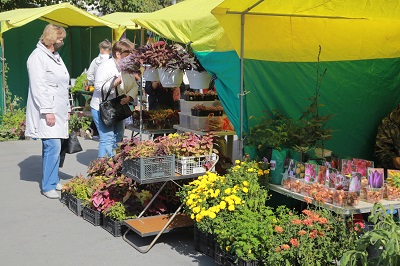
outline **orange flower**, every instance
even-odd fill
[[[312,230],[309,235],[311,238],[315,239],[317,236],[317,231],[316,230]]]
[[[313,211],[306,209],[302,211],[305,215],[310,216],[313,214]]]
[[[277,226],[273,229],[278,233],[283,233],[284,229],[282,227],[278,226]]]
[[[317,214],[315,214],[309,217],[315,222],[318,222],[319,219],[319,215]]]
[[[292,224],[297,225],[301,224],[301,220],[299,219],[294,219],[293,221],[292,219]]]
[[[286,244],[282,244],[284,245],[281,245],[282,250],[289,250],[290,248],[290,246]]]
[[[294,247],[299,247],[300,244],[299,243],[297,239],[298,238],[291,238],[289,242],[290,242],[290,244]]]
[[[275,247],[275,252],[280,252],[281,250],[280,246],[279,248],[278,246],[276,249]]]
[[[298,233],[299,236],[305,235],[307,232],[304,230],[300,230]]]
[[[319,231],[316,233],[320,236],[325,236],[323,232]]]
[[[313,203],[312,202],[312,199],[308,197],[304,197],[304,201],[309,204]]]
[[[321,216],[318,220],[319,223],[322,224],[326,224],[328,221],[326,218],[322,217]]]
[[[311,226],[313,224],[313,220],[311,218],[307,218],[303,220],[302,223],[304,225]]]

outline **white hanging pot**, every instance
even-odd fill
[[[178,69],[176,70],[169,69],[163,68],[159,68],[158,70],[160,81],[163,87],[169,88],[178,87],[182,84],[183,78],[183,70]]]
[[[159,74],[157,69],[155,68],[146,68],[144,71],[143,76],[146,82],[147,81],[159,81]]]
[[[191,89],[204,89],[209,87],[209,84],[211,79],[211,75],[209,75],[206,71],[200,72],[199,72],[195,70],[185,70],[189,83]]]
[[[122,83],[124,90],[125,93],[135,99],[136,96],[138,92],[138,85],[134,76],[134,74],[126,73],[122,72],[124,73],[121,73]]]

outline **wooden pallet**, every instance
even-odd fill
[[[167,214],[163,215],[152,216],[126,220],[124,222],[128,227],[142,237],[156,235],[161,232],[164,227],[172,216],[172,215]],[[164,233],[168,232],[172,230],[180,228],[193,226],[194,222],[191,218],[184,214],[177,214],[172,221],[166,228],[163,232]]]

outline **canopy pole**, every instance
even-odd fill
[[[2,85],[3,89],[2,91],[3,95],[2,110],[1,114],[4,115],[6,112],[6,85],[5,78],[6,80],[5,67],[5,60],[4,43],[4,39],[2,35],[1,38],[1,49],[2,55],[1,53],[2,69]]]
[[[244,30],[245,22],[245,15],[252,9],[265,0],[260,0],[252,6],[247,9],[243,12],[241,12],[241,39],[240,44],[241,42],[240,49],[240,96],[239,94],[240,100],[240,128],[239,149],[239,156],[241,160],[243,158],[244,146],[244,139],[243,135],[244,127],[244,98],[245,94],[244,89],[244,34],[245,28]]]

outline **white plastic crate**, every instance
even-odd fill
[[[213,153],[209,155],[203,155],[198,157],[192,156],[186,157],[182,157],[178,159],[175,159],[175,171],[180,174],[183,175],[188,175],[198,173],[205,173],[208,170],[203,166],[207,164],[210,166],[216,165],[215,164],[217,160],[217,154]],[[215,167],[211,168],[213,169],[208,169],[209,172],[210,171],[214,171]]]
[[[203,131],[207,131],[208,129],[208,117],[192,116],[190,114],[190,128],[196,130]]]
[[[191,109],[195,107],[194,106],[198,104],[202,104],[208,107],[209,106],[213,106],[214,102],[215,101],[187,101],[183,99],[180,99],[180,107],[181,113],[187,115],[191,115]]]
[[[182,114],[180,111],[179,116],[179,125],[183,127],[187,127],[186,128],[190,127],[190,116],[188,115]]]

